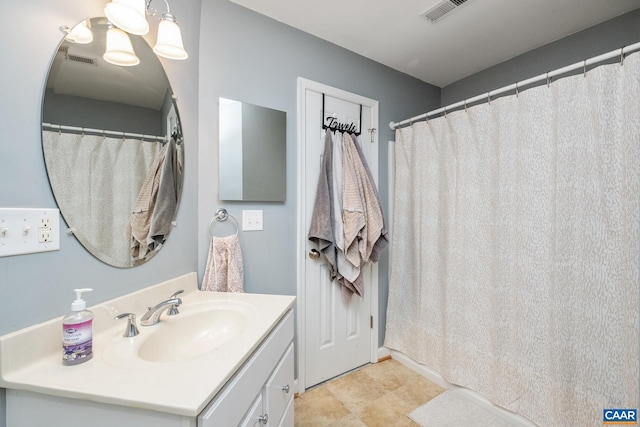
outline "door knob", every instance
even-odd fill
[[[311,249],[309,252],[309,257],[312,259],[318,259],[320,256],[320,252],[315,249]]]

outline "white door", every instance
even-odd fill
[[[314,204],[324,142],[322,125],[323,117],[323,92],[324,96],[324,117],[335,117],[340,123],[354,123],[361,131],[362,148],[373,175],[377,180],[377,137],[368,130],[377,128],[377,102],[346,92],[305,81],[307,85],[299,88],[303,110],[300,118],[303,122],[299,134],[302,166],[299,174],[301,213],[299,219],[302,223],[299,232],[301,256],[299,265],[302,272],[299,276],[303,283],[298,292],[298,307],[300,344],[299,381],[300,392],[307,388],[365,364],[377,361],[377,324],[371,315],[377,316],[377,267],[368,265],[363,271],[365,294],[363,298],[354,295],[348,305],[342,301],[340,284],[330,280],[326,259],[322,256],[314,258],[310,255],[312,250],[318,249],[315,243],[309,241],[307,237]]]

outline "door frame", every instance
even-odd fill
[[[298,77],[297,82],[297,189],[297,253],[296,257],[297,267],[297,295],[296,310],[297,352],[298,392],[303,393],[306,389],[305,375],[306,363],[305,345],[306,317],[305,307],[306,299],[305,291],[307,230],[303,229],[307,212],[306,211],[304,194],[307,182],[305,171],[306,148],[304,142],[306,127],[306,91],[310,90],[349,102],[371,108],[373,126],[379,126],[379,102],[375,100],[300,77]],[[370,362],[375,364],[378,360],[378,267],[377,263],[371,263],[371,282],[367,293],[372,315]],[[378,163],[379,157],[378,132],[373,132],[373,142],[370,142],[369,131],[362,129],[362,140],[376,145],[372,151],[372,157],[368,163],[375,183],[378,187],[379,168]],[[310,177],[314,180],[318,177]]]

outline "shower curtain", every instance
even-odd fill
[[[600,66],[583,75],[577,75],[412,126],[396,131],[396,179],[390,282],[385,346],[399,351],[442,374],[449,382],[481,392],[493,403],[520,414],[542,426],[602,425],[603,408],[639,408],[638,314],[639,303],[640,54],[632,55],[619,64]]]
[[[101,260],[109,264],[120,267],[128,267],[132,265],[130,243],[125,231],[135,202],[151,165],[161,149],[160,143],[135,139],[115,138],[98,135],[88,135],[43,131],[43,146],[49,178],[56,200],[67,223],[74,228],[74,234],[84,247]]]

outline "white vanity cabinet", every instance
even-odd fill
[[[96,427],[178,427],[293,426],[294,346],[293,296],[243,293],[205,292],[198,290],[197,274],[193,272],[91,307],[94,314],[93,359],[75,366],[63,366],[60,360],[60,317],[0,337],[0,388],[6,389],[6,427],[44,426],[64,427],[81,422]],[[122,337],[123,325],[113,318],[120,313],[144,313],[150,302],[157,303],[180,290],[182,302],[179,315],[168,318],[132,337]],[[163,351],[183,350],[176,359],[165,360]],[[221,342],[209,337],[227,334],[236,334]]]
[[[293,385],[294,377],[293,316],[290,310],[250,358],[198,417],[197,427],[243,426],[276,426],[293,427]]]
[[[276,426],[293,427],[294,347],[293,343],[294,327],[293,315],[290,309],[256,349],[197,417],[175,414],[117,405],[94,402],[82,399],[72,399],[23,390],[7,389],[7,427],[43,426],[52,427],[67,427],[71,420],[78,420],[93,427],[188,427]],[[180,393],[180,389],[173,392]]]

